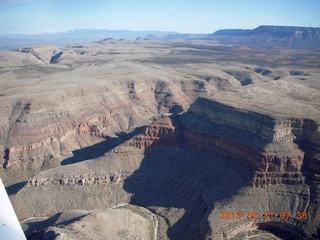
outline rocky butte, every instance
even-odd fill
[[[113,39],[90,44],[61,47],[50,45],[35,46],[0,52],[1,69],[0,110],[0,154],[3,164],[0,173],[28,239],[145,239],[273,239],[315,239],[319,237],[320,195],[320,89],[319,52],[307,50],[224,47],[212,39],[154,39],[134,41],[118,41]]]

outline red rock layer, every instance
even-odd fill
[[[184,118],[184,135],[195,148],[222,154],[226,156],[245,163],[251,167],[254,173],[254,177],[252,181],[252,186],[263,187],[273,184],[300,184],[304,183],[304,178],[301,173],[301,167],[304,162],[310,165],[317,172],[315,161],[305,157],[306,154],[303,147],[300,146],[299,142],[303,141],[310,146],[319,146],[318,139],[315,135],[319,134],[319,126],[314,123],[305,124],[309,120],[295,119],[279,119],[254,112],[234,108],[209,99],[200,98],[190,107],[189,112]],[[317,131],[309,129],[312,128]]]
[[[11,171],[0,170],[0,175],[7,175],[23,175],[27,172],[37,172],[45,165],[59,165],[61,160],[70,157],[73,150],[89,146],[103,140],[107,137],[114,137],[116,133],[130,131],[135,128],[149,124],[152,119],[163,113],[167,113],[172,108],[177,107],[182,110],[187,108],[195,97],[199,95],[196,83],[187,81],[189,89],[182,89],[180,81],[174,82],[161,80],[157,81],[148,81],[118,80],[107,85],[111,87],[90,85],[86,86],[77,86],[73,89],[60,90],[51,94],[41,95],[19,100],[6,98],[1,104],[3,118],[0,121],[0,156],[3,160],[3,167]],[[149,140],[140,140],[136,139],[134,144],[152,144],[156,138],[155,133],[148,133]],[[149,131],[157,131],[156,127],[148,127]],[[162,127],[159,133],[161,135]]]
[[[172,120],[168,117],[164,117],[166,118],[163,118],[158,121],[152,123],[146,127],[144,133],[138,136],[134,137],[130,140],[125,143],[125,147],[126,146],[142,149],[147,148],[151,146],[154,147],[158,146],[167,147],[179,147],[180,144],[177,137],[178,133],[178,131],[172,124]]]

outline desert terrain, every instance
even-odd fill
[[[2,161],[0,175],[28,239],[266,239],[316,239],[320,234],[320,49],[312,49],[231,47],[209,38],[191,39],[155,39],[125,40],[107,39],[97,42],[66,46],[44,45],[28,46],[0,52],[0,157]]]

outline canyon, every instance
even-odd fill
[[[100,42],[64,47],[45,45],[18,48],[14,51],[0,51],[0,156],[3,161],[0,175],[7,188],[10,198],[28,239],[103,239],[107,236],[116,239],[260,239],[313,239],[319,236],[320,194],[320,89],[319,52],[306,49],[276,49],[272,50],[223,46],[211,39],[170,39],[124,40],[106,39]]]

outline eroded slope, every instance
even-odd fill
[[[40,58],[48,60],[39,62],[30,51],[15,52],[15,60],[1,70],[1,116],[0,141],[3,166],[0,173],[9,190],[13,204],[20,220],[43,217],[48,218],[60,212],[79,209],[90,211],[97,209],[108,209],[125,204],[139,205],[151,211],[158,220],[157,237],[161,239],[223,239],[250,235],[258,238],[263,236],[271,238],[284,237],[312,238],[318,232],[319,198],[319,69],[307,67],[310,60],[315,67],[314,55],[301,58],[301,52],[278,50],[268,53],[264,50],[250,49],[230,49],[205,40],[160,42],[153,40],[134,42],[106,42],[55,50],[53,46],[34,48]],[[50,224],[59,229],[44,230],[44,234],[59,233],[73,234],[71,221],[64,230],[55,223]],[[242,213],[242,218],[221,219],[221,212]],[[299,67],[289,65],[293,62],[284,58],[298,56]],[[281,219],[280,212],[292,212],[291,219]],[[257,212],[261,218],[247,218],[247,212]],[[309,214],[305,220],[297,219],[297,212]],[[274,212],[274,218],[263,218],[265,212]],[[279,66],[275,67],[278,51],[282,53]],[[251,63],[257,58],[262,60],[262,67]],[[40,220],[36,229],[46,228]],[[55,57],[61,50],[70,52]],[[32,224],[26,221],[31,235]],[[55,61],[48,61],[50,53]],[[33,65],[23,65],[24,60]],[[5,51],[4,57],[11,58]]]

